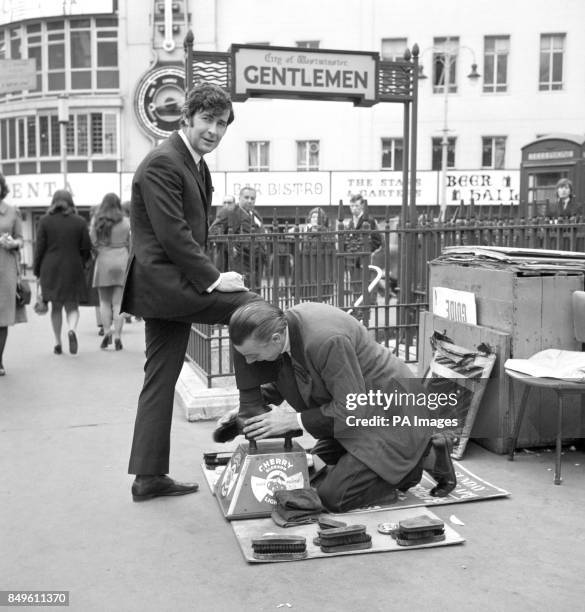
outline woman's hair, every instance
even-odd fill
[[[7,185],[7,183],[3,175],[1,173],[0,175],[0,201],[2,201],[10,191]]]
[[[570,194],[569,198],[573,196],[573,184],[571,180],[567,178],[562,178],[557,182],[556,186],[557,194],[559,188],[565,186],[563,187],[568,187],[570,190]]]
[[[120,198],[114,193],[107,193],[104,197],[94,217],[94,225],[98,242],[106,243],[110,242],[112,229],[114,225],[121,221],[124,215],[121,205]]]
[[[320,207],[316,207],[311,209],[308,214],[306,220],[307,224],[310,224],[313,214],[317,214],[318,221],[318,225],[327,228],[329,227],[329,219],[325,211]]]
[[[48,213],[53,214],[60,212],[67,216],[68,215],[75,212],[75,205],[71,194],[68,190],[60,189],[55,192],[52,198]]]
[[[248,339],[252,337],[261,342],[268,342],[274,333],[283,333],[286,327],[286,320],[283,311],[279,308],[269,303],[262,300],[256,300],[238,308],[231,317],[229,324],[229,333],[231,341],[234,345],[239,346]]]

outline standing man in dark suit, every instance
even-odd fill
[[[236,234],[243,235],[242,239],[234,243],[234,268],[243,274],[254,286],[254,290],[260,290],[262,274],[266,258],[266,250],[265,243],[260,239],[246,239],[245,236],[264,233],[263,221],[260,216],[256,213],[255,208],[257,193],[253,187],[245,186],[240,189],[238,204],[229,213],[217,216],[210,228],[210,234]]]
[[[128,472],[137,475],[131,489],[134,501],[140,501],[159,496],[187,494],[196,491],[198,486],[192,483],[178,483],[167,476],[168,471],[174,390],[184,360],[191,323],[227,323],[233,311],[239,306],[260,296],[248,292],[239,273],[231,271],[219,272],[205,253],[208,230],[208,218],[213,190],[209,171],[203,157],[217,147],[234,117],[230,97],[220,88],[209,83],[194,87],[188,94],[183,109],[183,127],[149,153],[139,166],[133,178],[131,211],[132,249],[127,270],[121,311],[145,318],[146,357],[144,385],[140,394]],[[256,385],[239,372],[236,376],[240,387],[243,380],[252,388]]]
[[[374,218],[367,212],[366,203],[361,194],[357,194],[350,197],[350,205],[351,217],[344,222],[345,229],[356,230],[347,234],[345,238],[345,252],[350,253],[368,252],[372,254],[368,256],[367,261],[371,262],[373,253],[379,252],[382,242],[382,237],[377,228],[377,224]],[[362,295],[363,287],[362,278],[364,274],[363,266],[364,258],[361,254],[345,257],[346,268],[349,272],[349,279],[354,301]],[[361,306],[356,315],[367,324],[369,317],[369,308]],[[364,304],[370,303],[372,296],[364,296]],[[370,230],[369,235],[364,231],[359,230]]]
[[[274,383],[262,386],[264,403],[278,405],[285,399],[297,413],[275,409],[247,419],[243,431],[247,437],[257,440],[275,436],[300,426],[319,441],[311,452],[326,466],[313,483],[325,507],[332,511],[341,512],[368,505],[392,503],[397,498],[396,490],[404,491],[420,482],[423,468],[429,471],[437,483],[431,494],[444,497],[456,487],[456,478],[449,452],[449,442],[446,436],[433,434],[433,424],[419,420],[432,417],[424,390],[403,362],[369,336],[363,325],[339,309],[328,305],[308,302],[296,305],[284,313],[278,308],[262,301],[240,307],[230,320],[230,337],[235,349],[251,364],[267,361],[280,364]]]

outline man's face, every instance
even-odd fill
[[[362,206],[361,201],[350,202],[350,208],[352,216],[358,217],[362,212]]]
[[[204,155],[212,151],[217,147],[224,135],[227,129],[230,112],[231,111],[227,110],[220,114],[215,114],[210,110],[198,110],[189,120],[188,126],[184,128],[184,132],[193,149],[200,155]]]
[[[256,191],[249,189],[245,189],[240,193],[239,200],[239,205],[243,208],[249,212],[253,210],[255,206],[256,196]]]
[[[223,202],[224,207],[231,211],[235,208],[235,198],[233,197],[226,197]]]
[[[258,361],[274,361],[278,359],[282,352],[284,344],[283,334],[274,333],[269,341],[261,341],[254,338],[253,336],[248,338],[240,345],[234,345],[234,347],[245,359],[248,364]]]

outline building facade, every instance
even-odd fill
[[[426,206],[474,198],[475,204],[517,204],[521,148],[545,133],[585,135],[585,74],[580,63],[585,54],[585,38],[579,30],[585,21],[585,4],[580,0],[558,0],[554,11],[542,0],[527,3],[520,0],[422,0],[410,3],[387,0],[143,0],[9,0],[0,7],[0,168],[11,188],[9,200],[21,207],[25,220],[28,263],[36,219],[45,211],[54,190],[67,185],[83,213],[100,202],[106,192],[115,191],[128,200],[133,172],[147,151],[177,125],[184,88],[184,37],[190,29],[194,34],[194,50],[227,52],[232,44],[257,44],[312,49],[371,51],[392,60],[418,44],[422,66],[418,108],[417,203]],[[267,99],[252,99],[235,105],[236,118],[217,151],[207,158],[215,183],[215,204],[247,183],[259,188],[257,204],[266,218],[317,205],[334,208],[352,193],[362,191],[377,214],[400,210],[403,149],[403,118],[401,105],[382,103],[364,109],[347,102]]]

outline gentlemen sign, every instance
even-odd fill
[[[348,100],[359,106],[371,106],[377,102],[377,72],[378,54],[373,52],[350,52],[290,47],[279,47],[252,45],[235,45],[231,46],[233,72],[232,87],[232,98],[237,101],[242,101],[251,96],[290,97],[310,97],[323,100]]]

